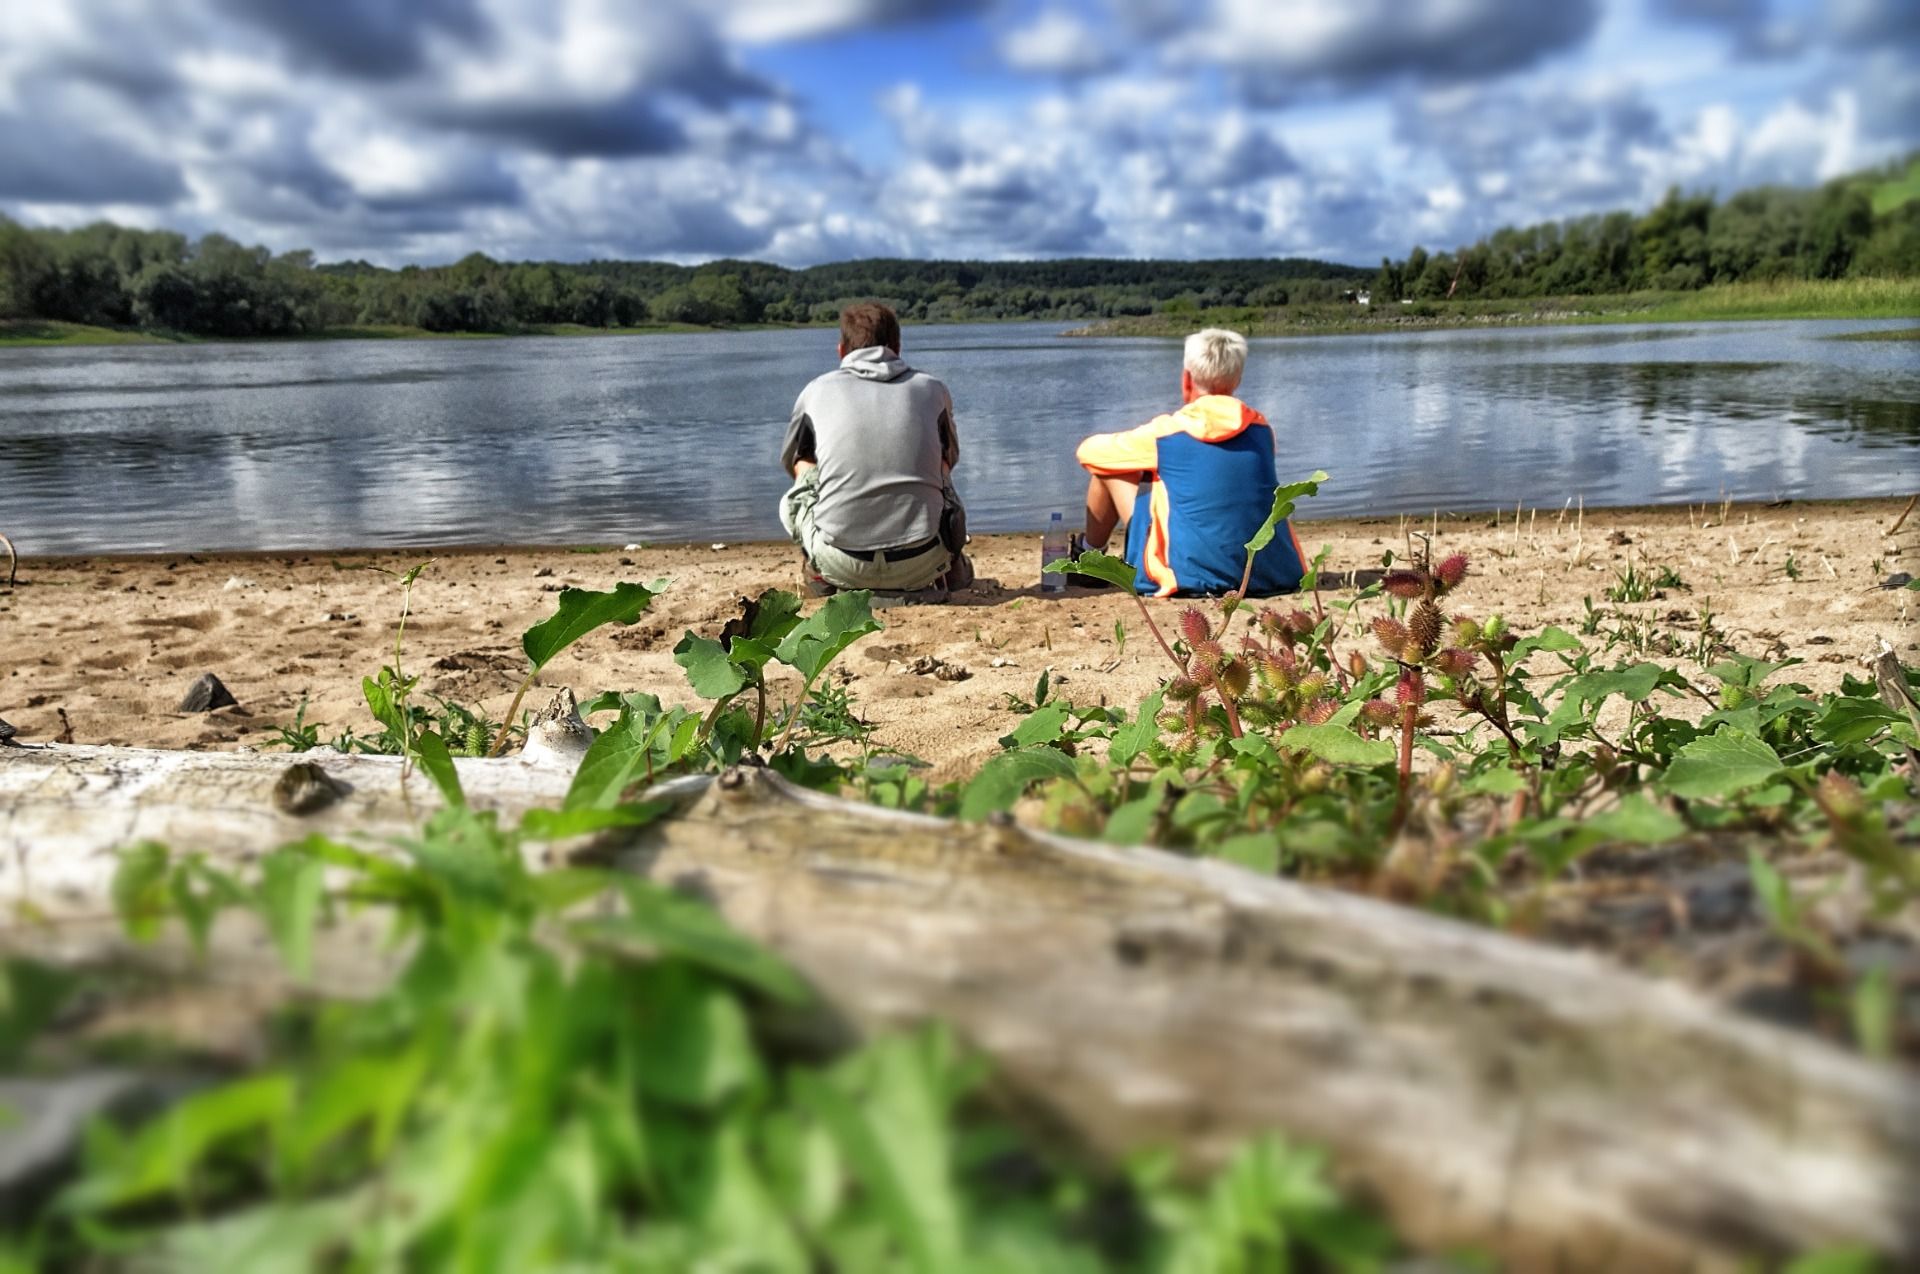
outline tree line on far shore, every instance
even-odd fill
[[[1374,270],[1302,258],[1177,261],[1098,259],[997,262],[863,260],[800,269],[730,259],[693,267],[654,262],[499,262],[476,252],[448,266],[386,269],[360,261],[320,264],[309,250],[276,254],[213,233],[200,238],[100,223],[70,230],[25,227],[0,216],[0,319],[36,319],[217,337],[296,335],[352,326],[397,325],[435,331],[509,332],[565,323],[600,328],[656,324],[830,323],[849,300],[886,299],[909,321],[1109,318],[1232,307],[1274,308],[1335,301],[1369,286],[1374,299],[1515,298],[1692,289],[1731,281],[1920,275],[1920,158],[1805,189],[1766,186],[1723,199],[1675,191],[1644,215],[1617,212],[1500,231],[1455,252],[1413,251]]]

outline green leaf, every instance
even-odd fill
[[[672,1103],[699,1108],[710,1107],[754,1083],[761,1077],[761,1067],[741,998],[684,962],[653,967],[640,980],[633,999],[640,1019],[637,1044],[646,1057],[638,1075],[640,1091]]]
[[[1165,780],[1156,777],[1143,795],[1124,802],[1113,810],[1102,833],[1102,839],[1110,844],[1137,845],[1145,841],[1164,801],[1167,785]]]
[[[421,767],[433,782],[449,806],[465,806],[466,800],[457,769],[445,742],[436,732],[425,731],[414,744]]]
[[[1078,574],[1101,580],[1130,592],[1137,592],[1138,575],[1136,569],[1122,558],[1112,556],[1097,550],[1088,550],[1075,559],[1058,559],[1043,566],[1043,573]]]
[[[310,975],[312,964],[313,936],[323,898],[324,866],[317,858],[285,848],[268,855],[261,862],[262,874],[260,894],[264,916],[270,933],[289,969],[302,979]]]
[[[1580,823],[1583,831],[1596,834],[1606,842],[1651,845],[1661,844],[1677,839],[1686,833],[1687,825],[1681,818],[1639,793],[1625,795],[1617,807],[1587,817]]]
[[[1565,686],[1563,699],[1548,718],[1551,723],[1564,727],[1581,720],[1588,706],[1601,703],[1609,697],[1618,696],[1634,703],[1645,701],[1660,685],[1685,686],[1684,681],[1672,670],[1649,661],[1610,670],[1582,674],[1571,679]]]
[[[622,582],[611,592],[598,592],[564,587],[559,595],[556,614],[524,632],[522,646],[534,669],[539,670],[557,654],[588,633],[608,623],[631,624],[651,603],[656,593],[638,584]]]
[[[562,809],[607,808],[618,805],[629,787],[652,776],[656,777],[673,762],[673,750],[684,732],[697,732],[699,719],[677,707],[663,713],[657,696],[638,694],[626,696],[619,719],[593,740],[573,778]]]
[[[1252,832],[1239,834],[1225,838],[1211,849],[1212,855],[1231,862],[1263,875],[1271,876],[1277,873],[1280,860],[1280,839],[1274,832]]]
[[[1394,763],[1397,758],[1397,747],[1388,740],[1365,740],[1343,725],[1330,721],[1322,724],[1302,724],[1292,726],[1278,736],[1277,743],[1282,747],[1306,752],[1319,759],[1334,764],[1369,767]]]
[[[1320,484],[1330,479],[1326,471],[1315,471],[1307,480],[1280,485],[1275,489],[1269,514],[1244,547],[1248,554],[1256,554],[1267,546],[1275,535],[1278,523],[1291,515],[1298,499],[1317,494]]]
[[[285,1074],[269,1073],[233,1082],[211,1091],[190,1096],[146,1126],[116,1150],[104,1167],[76,1184],[62,1200],[67,1207],[84,1212],[102,1210],[185,1188],[197,1167],[217,1145],[240,1134],[279,1121],[292,1109],[295,1093],[293,1081]]]
[[[873,619],[870,606],[871,594],[866,591],[838,592],[813,614],[791,629],[779,643],[775,653],[781,661],[795,668],[810,683],[843,651],[862,636],[881,630],[882,625]]]
[[[1512,795],[1529,787],[1524,775],[1508,766],[1503,765],[1472,775],[1461,784],[1467,792],[1498,796]]]
[[[1887,1063],[1893,1060],[1899,1020],[1899,996],[1887,963],[1877,963],[1862,976],[1850,993],[1848,1006],[1855,1039],[1864,1055]]]
[[[1024,718],[1013,732],[999,740],[1002,746],[1011,750],[1034,745],[1051,743],[1059,740],[1066,729],[1071,713],[1071,706],[1063,702],[1055,702],[1041,707]]]
[[[157,934],[168,905],[169,896],[166,883],[170,865],[170,854],[166,846],[153,842],[142,842],[122,852],[110,886],[110,894],[115,908],[129,937],[138,942],[150,941]]]
[[[393,696],[390,683],[382,670],[384,674],[377,680],[373,678],[362,678],[363,696],[375,720],[392,732],[397,739],[404,735],[404,723],[400,709]]]
[[[1839,747],[1863,743],[1904,722],[1905,718],[1880,700],[1843,697],[1834,697],[1827,702],[1824,710],[1811,727],[1815,738]]]
[[[890,1234],[908,1259],[901,1268],[929,1271],[960,1269],[962,1204],[955,1187],[952,1159],[953,1047],[944,1032],[923,1032],[920,1036],[884,1039],[826,1076],[796,1075],[798,1096],[820,1116],[851,1167],[875,1201]]]
[[[1559,627],[1549,625],[1536,634],[1519,640],[1508,654],[1505,660],[1510,667],[1520,664],[1532,654],[1540,651],[1555,652],[1582,649],[1578,638]]]
[[[680,957],[758,990],[783,1003],[800,1006],[811,999],[806,984],[784,962],[730,927],[713,909],[700,901],[683,897],[647,880],[632,879],[621,882],[629,908],[624,916],[595,918],[577,923],[572,930],[583,940],[621,947],[636,943],[656,956]]]
[[[1159,733],[1158,718],[1163,706],[1163,691],[1156,690],[1142,700],[1135,718],[1114,731],[1108,753],[1110,761],[1121,766],[1127,766],[1156,739]]]
[[[626,804],[603,808],[589,807],[558,810],[535,809],[526,811],[521,819],[521,831],[531,839],[545,841],[558,840],[616,827],[636,827],[650,824],[672,808],[668,802],[657,801]]]
[[[748,684],[748,674],[717,641],[688,631],[673,650],[674,661],[686,670],[691,687],[700,698],[717,701],[736,694]]]
[[[1009,809],[1032,784],[1044,779],[1071,776],[1074,772],[1073,761],[1058,749],[1042,746],[1003,753],[990,759],[966,786],[961,798],[959,817],[969,820],[979,819],[989,813]]]
[[[1721,799],[1756,786],[1774,777],[1783,769],[1781,759],[1767,743],[1745,732],[1724,728],[1713,734],[1701,737],[1679,749],[1663,777],[1662,786],[1679,796],[1696,799]]]

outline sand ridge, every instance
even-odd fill
[[[602,690],[650,690],[669,702],[694,702],[671,651],[686,629],[713,636],[745,596],[798,585],[797,554],[789,544],[677,545],[585,552],[558,547],[24,559],[14,591],[0,590],[0,713],[28,743],[58,740],[182,748],[265,747],[302,705],[325,739],[347,727],[372,732],[359,681],[391,658],[401,593],[391,573],[433,558],[415,586],[402,659],[426,692],[503,713],[525,668],[519,633],[551,612],[560,587],[600,588],[667,577],[673,582],[636,625],[597,631],[551,663],[538,684],[570,687],[583,699]],[[1701,608],[1741,652],[1804,659],[1789,677],[1828,690],[1888,641],[1908,664],[1920,662],[1920,594],[1876,587],[1893,572],[1920,574],[1920,516],[1889,537],[1904,500],[1590,511],[1569,509],[1296,523],[1309,552],[1330,543],[1335,569],[1376,568],[1386,548],[1404,552],[1412,533],[1431,533],[1436,552],[1467,551],[1475,572],[1452,602],[1456,613],[1482,618],[1497,610],[1523,633],[1550,622],[1578,632],[1587,598],[1683,636],[1698,629]],[[974,541],[981,585],[945,606],[884,609],[884,628],[843,656],[840,674],[880,744],[927,759],[936,778],[960,777],[984,761],[1018,720],[1007,699],[1029,696],[1041,671],[1051,669],[1056,693],[1080,703],[1133,705],[1169,671],[1131,600],[1114,592],[1039,593],[1039,536],[992,535]],[[1645,602],[1615,606],[1602,596],[1629,564],[1645,572],[1670,567],[1687,585]],[[212,671],[233,691],[240,707],[193,715],[176,711],[190,681]],[[1149,602],[1160,624],[1169,628],[1182,602]],[[797,679],[774,683],[791,695]]]

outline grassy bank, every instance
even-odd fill
[[[1650,291],[1616,295],[1419,302],[1362,307],[1336,303],[1261,308],[1243,307],[1190,310],[1096,321],[1066,334],[1076,336],[1178,337],[1205,325],[1229,326],[1254,336],[1317,335],[1490,326],[1584,323],[1683,322],[1761,319],[1871,319],[1920,317],[1920,279],[1869,278],[1828,281],[1797,280],[1725,285],[1687,292]],[[233,338],[255,340],[339,340],[492,339],[510,335],[598,337],[765,330],[824,325],[761,323],[710,327],[681,323],[601,328],[572,324],[537,325],[514,333],[438,332],[405,325],[353,325],[286,337]],[[0,321],[0,347],[180,343],[204,342],[208,338],[39,320]]]
[[[647,324],[623,327],[598,328],[572,324],[541,325],[513,333],[481,332],[438,332],[406,325],[351,325],[280,337],[213,338],[129,328],[114,328],[44,320],[0,321],[0,347],[36,347],[222,343],[229,341],[461,340],[499,339],[514,335],[533,336],[617,336],[702,333],[720,330],[757,330],[789,326],[785,324],[756,324],[722,329],[682,323]]]
[[[1650,291],[1613,295],[1431,301],[1358,307],[1350,304],[1290,306],[1271,309],[1235,308],[1192,311],[1103,320],[1068,333],[1077,336],[1176,337],[1207,325],[1227,325],[1254,336],[1321,335],[1490,326],[1785,319],[1872,319],[1920,317],[1920,279],[1873,278],[1826,281],[1795,280],[1725,285],[1686,292]]]

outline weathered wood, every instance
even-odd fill
[[[1381,1202],[1406,1235],[1425,1245],[1482,1247],[1522,1269],[1711,1269],[1831,1244],[1864,1243],[1897,1260],[1920,1261],[1920,1095],[1910,1075],[1731,1013],[1684,988],[1631,975],[1606,963],[1379,902],[1146,849],[1110,849],[999,826],[963,825],[861,806],[797,790],[761,770],[665,788],[685,805],[679,816],[602,845],[634,869],[711,898],[734,924],[791,960],[842,1018],[867,1031],[942,1017],[993,1060],[1008,1093],[1023,1107],[1103,1156],[1163,1144],[1196,1169],[1216,1163],[1247,1134],[1273,1128],[1328,1146],[1348,1182]],[[418,779],[402,800],[390,759],[307,754],[345,793],[310,817],[276,810],[271,796],[288,758],[64,748],[0,752],[0,904],[28,899],[54,919],[100,915],[115,846],[152,836],[232,861],[314,830],[369,845],[405,831],[435,799]],[[559,799],[567,771],[502,760],[459,763],[468,793],[505,814]],[[16,922],[3,936],[10,949],[46,951],[48,930]]]

